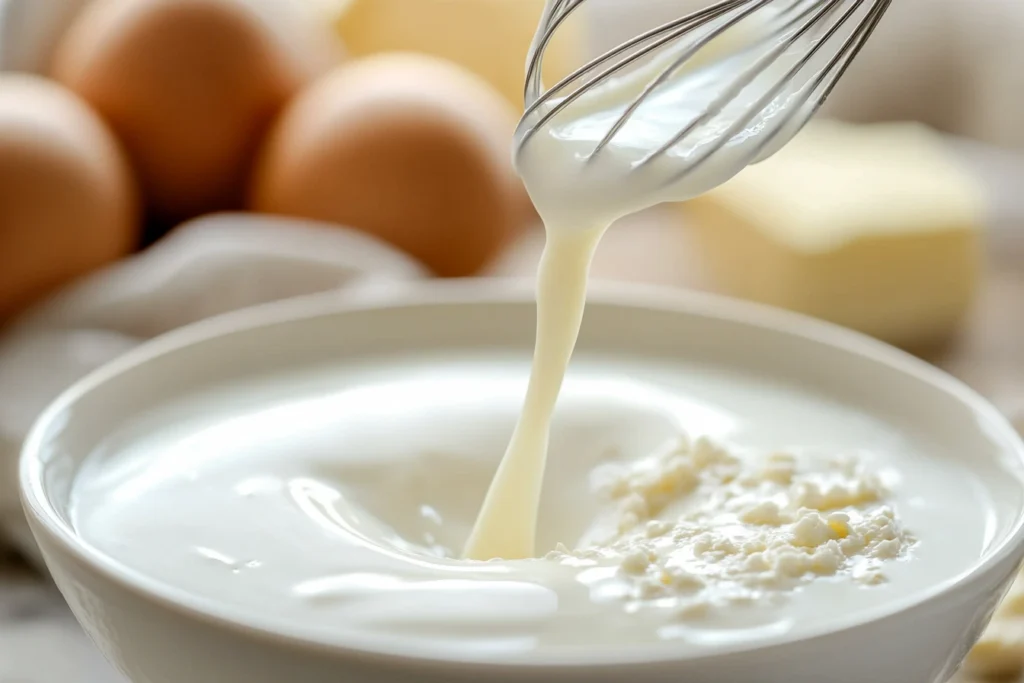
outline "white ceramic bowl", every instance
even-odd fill
[[[864,337],[788,314],[704,296],[621,288],[592,295],[579,352],[706,362],[787,378],[923,428],[971,462],[1000,463],[1007,480],[990,491],[996,512],[983,553],[966,571],[919,593],[852,617],[839,616],[827,627],[800,636],[769,636],[695,657],[611,657],[599,652],[579,661],[544,658],[532,663],[439,659],[359,642],[319,640],[265,620],[247,618],[131,570],[81,539],[68,521],[69,489],[78,466],[100,440],[140,412],[196,387],[261,372],[339,360],[353,363],[373,352],[453,351],[500,347],[528,353],[532,345],[534,307],[530,288],[468,281],[428,284],[400,296],[375,301],[323,295],[230,314],[167,335],[107,366],[68,390],[40,418],[27,442],[20,472],[25,511],[48,567],[79,621],[108,658],[135,683],[278,683],[521,682],[532,681],[606,683],[680,681],[691,683],[933,683],[950,677],[990,617],[1024,555],[1024,446],[1007,422],[978,395],[933,367]]]

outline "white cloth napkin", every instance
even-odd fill
[[[220,214],[199,219],[183,226],[146,251],[83,280],[33,310],[0,334],[0,544],[6,539],[33,556],[34,546],[26,531],[18,499],[17,462],[22,439],[41,410],[64,389],[105,362],[161,333],[220,313],[285,298],[336,289],[353,295],[393,283],[426,277],[426,270],[409,258],[365,235],[332,225],[249,214]]]

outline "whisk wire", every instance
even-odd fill
[[[548,45],[559,28],[585,0],[555,0],[546,4],[539,28],[530,49],[528,58],[524,91],[524,99],[528,104],[540,98],[542,85],[539,76],[541,72],[540,67]]]
[[[545,93],[541,95],[541,63],[544,52],[553,35],[553,31],[543,31],[537,34],[543,38],[535,44],[531,51],[528,70],[526,96],[527,107],[523,117],[524,122],[560,92],[597,68],[637,46],[649,41],[655,41],[623,60],[598,73],[586,84],[567,96],[546,112],[524,132],[520,140],[520,147],[525,144],[532,135],[585,93],[589,87],[606,80],[634,63],[656,49],[681,37],[703,22],[718,17],[750,0],[722,0],[718,4],[661,26],[645,33],[594,59],[565,77]],[[559,19],[555,19],[551,25],[556,26],[573,10],[587,0],[579,0]]]
[[[849,54],[839,70],[828,84],[818,104],[819,108],[825,102],[843,76],[863,49],[880,23],[885,13],[891,4],[892,0],[877,0],[872,8],[867,19],[859,28],[859,36],[850,49]],[[844,47],[850,46],[854,37],[850,39]]]
[[[793,46],[802,37],[831,9],[835,8],[841,0],[828,0],[830,4],[804,24],[801,28],[762,57],[725,90],[702,114],[696,117],[679,132],[642,160],[636,167],[642,167],[658,156],[667,152],[699,127],[708,123],[721,113],[728,104],[745,88],[755,81],[767,67]],[[790,30],[815,11],[812,3],[809,7],[785,24],[782,32]],[[786,9],[791,9],[801,4],[799,0]]]
[[[638,45],[678,28],[696,24],[716,17],[751,0],[719,0],[716,4],[654,28],[612,49],[586,63],[560,81],[546,93],[546,97],[550,97],[601,65]],[[540,85],[541,77],[541,63],[545,52],[557,29],[585,0],[577,0],[571,5],[566,7],[564,3],[570,0],[553,0],[544,16],[528,57],[526,96],[526,102],[528,109],[535,106],[541,92],[531,92],[531,85]],[[672,37],[680,37],[684,32],[680,32]]]
[[[664,69],[630,104],[605,135],[598,143],[588,158],[588,162],[602,151],[652,93],[666,83],[684,64],[688,62],[701,50],[714,40],[718,38],[725,32],[773,1],[774,0],[755,0],[750,6],[715,29],[697,40],[677,57],[668,68]]]
[[[850,65],[870,38],[890,4],[892,0],[877,0],[866,18],[845,42],[843,46],[826,66],[822,69],[809,87],[805,88],[795,103],[798,111],[804,109],[804,120],[799,122],[801,128],[820,108]],[[758,159],[786,127],[784,121],[765,136],[742,161],[743,165],[751,164]],[[814,106],[809,109],[805,106],[813,99]],[[838,72],[833,71],[842,59]],[[819,90],[824,83],[825,90]]]
[[[770,103],[774,101],[829,41],[849,20],[867,0],[828,0],[817,17],[820,19],[830,13],[844,1],[852,1],[853,4],[828,31],[794,66],[751,106],[711,144],[705,147],[687,163],[686,168],[670,177],[667,184],[675,183],[696,171],[737,134],[746,128]],[[824,67],[812,86],[803,88],[809,95],[800,99],[799,106],[794,108],[797,112],[810,101],[817,88],[824,80],[844,51],[854,38],[852,35],[833,59]],[[772,131],[776,137],[785,126],[785,119]]]
[[[518,128],[515,155],[519,155],[534,135],[585,94],[645,58],[701,29],[708,29],[682,48],[619,114],[585,157],[586,162],[594,160],[616,137],[650,97],[715,40],[761,10],[768,10],[768,22],[759,26],[760,35],[729,58],[747,53],[771,43],[771,47],[669,138],[630,167],[634,172],[652,163],[714,121],[761,76],[802,41],[808,46],[790,67],[755,102],[739,111],[735,119],[708,144],[699,144],[694,154],[683,160],[681,169],[667,179],[666,184],[675,183],[696,170],[761,116],[766,129],[745,156],[743,166],[761,158],[785,130],[794,135],[824,103],[875,30],[893,0],[720,0],[704,9],[658,26],[592,59],[545,91],[542,80],[544,54],[558,29],[587,0],[550,0],[529,53],[524,96],[527,108]],[[869,8],[822,69],[813,75],[807,85],[796,89],[796,81],[869,1]],[[779,113],[768,110],[788,88],[795,88]]]

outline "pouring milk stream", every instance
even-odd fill
[[[715,144],[791,69],[807,46],[800,45],[775,61],[716,114],[682,141],[642,167],[638,165],[692,121],[714,107],[730,84],[769,48],[753,49],[744,41],[728,53],[712,56],[704,67],[698,53],[694,68],[682,69],[643,103],[600,153],[589,159],[590,153],[640,93],[675,58],[693,44],[685,40],[664,55],[629,74],[606,81],[567,106],[528,141],[517,156],[517,168],[546,228],[546,244],[539,266],[537,285],[537,329],[533,364],[522,412],[464,552],[466,559],[523,559],[535,555],[535,537],[551,419],[580,328],[585,304],[589,265],[605,231],[619,218],[666,201],[684,201],[712,189],[741,171],[750,161],[766,159],[796,134],[811,112],[801,95],[802,80],[795,79],[723,146],[696,166],[706,147]],[[712,52],[722,48],[714,41],[702,50]],[[733,27],[718,40],[732,39]],[[557,99],[545,105],[551,109],[559,103]]]

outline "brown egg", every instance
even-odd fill
[[[111,131],[76,95],[49,81],[30,76],[0,75],[0,322],[38,298],[73,279],[129,253],[136,244],[138,226],[136,197],[127,162]]]
[[[314,41],[303,40],[300,32],[291,31],[295,39],[288,41],[272,27],[267,8],[239,0],[93,0],[72,26],[56,52],[53,68],[55,77],[86,99],[108,122],[126,147],[152,208],[164,218],[180,219],[241,204],[252,156],[268,124],[291,95],[326,66],[308,54]],[[291,4],[289,0],[276,0],[283,8]]]
[[[525,193],[511,165],[511,139],[517,115],[501,95],[479,77],[451,63],[422,55],[395,53],[364,58],[342,66],[305,90],[283,113],[270,134],[258,162],[251,193],[251,207],[260,211],[335,222],[365,231],[405,250],[441,276],[473,275],[498,254],[523,224]]]

